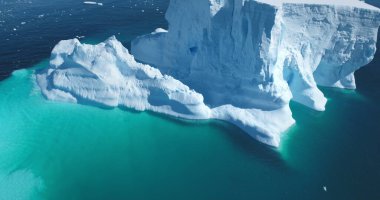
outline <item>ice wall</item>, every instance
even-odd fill
[[[379,10],[360,1],[323,1],[305,0],[301,1],[289,0],[285,1],[261,0],[257,1],[249,0],[196,0],[190,1],[172,0],[166,15],[169,25],[169,31],[139,37],[132,44],[132,52],[138,60],[155,65],[164,72],[173,75],[203,94],[208,105],[216,106],[230,103],[235,106],[248,108],[255,107],[273,109],[288,104],[290,97],[295,101],[317,110],[325,110],[326,99],[316,85],[355,89],[354,72],[371,61],[376,50],[376,41],[380,18]]]

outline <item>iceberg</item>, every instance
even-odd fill
[[[130,108],[140,111],[148,110],[186,119],[218,119],[232,122],[249,133],[258,140],[275,146],[279,144],[278,135],[294,123],[288,105],[276,110],[266,111],[259,109],[244,109],[228,105],[211,108],[204,103],[203,95],[197,92],[170,76],[161,74],[159,70],[150,66],[136,62],[134,58],[122,44],[113,36],[98,45],[81,44],[78,39],[65,40],[58,43],[52,53],[49,67],[37,71],[36,78],[44,96],[50,100],[84,104],[109,108],[117,107]]]
[[[76,39],[61,41],[52,51],[50,66],[37,72],[37,81],[45,97],[54,100],[108,107],[126,107],[142,111],[148,110],[187,119],[214,119],[227,121],[237,126],[259,141],[275,147],[280,145],[281,134],[295,123],[289,104],[292,100],[318,111],[324,111],[327,100],[317,86],[322,86],[355,89],[355,71],[369,63],[373,58],[376,51],[377,34],[380,23],[380,10],[362,1],[356,0],[347,1],[339,0],[332,2],[325,0],[197,0],[189,1],[171,0],[166,16],[169,26],[168,30],[158,28],[150,34],[139,37],[132,41],[131,49],[132,55],[114,36],[99,45],[82,44]]]

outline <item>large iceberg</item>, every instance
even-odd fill
[[[244,109],[228,105],[211,108],[204,103],[203,95],[191,89],[179,81],[168,75],[162,75],[158,69],[136,62],[133,56],[128,51],[114,36],[104,42],[97,45],[82,44],[76,39],[60,41],[53,50],[50,62],[50,67],[39,70],[36,77],[39,85],[45,97],[51,100],[68,102],[99,106],[108,108],[117,107],[131,108],[141,111],[148,110],[187,119],[217,119],[229,121],[240,127],[262,142],[276,146],[280,143],[278,135],[294,123],[288,105],[272,111],[255,108]]]
[[[323,111],[327,100],[316,85],[351,89],[355,88],[354,72],[371,61],[375,54],[378,28],[380,24],[380,10],[361,1],[295,0],[171,0],[166,16],[170,30],[159,29],[150,34],[136,38],[132,43],[132,55],[113,37],[97,45],[81,44],[77,39],[61,41],[53,50],[49,68],[37,72],[37,79],[43,93],[48,99],[111,107],[121,106],[141,110],[149,110],[188,119],[218,119],[233,123],[261,142],[274,146],[279,146],[281,134],[295,123],[289,105],[292,100],[319,111]]]

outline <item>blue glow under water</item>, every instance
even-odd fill
[[[380,75],[380,55],[376,56],[375,61],[357,73],[358,91],[352,91],[322,88],[329,100],[326,113],[315,112],[297,104],[291,104],[297,124],[284,134],[282,146],[278,149],[273,149],[254,141],[244,133],[235,127],[219,121],[191,121],[177,120],[157,114],[117,109],[108,110],[87,106],[47,101],[42,97],[33,77],[34,69],[46,66],[50,50],[58,40],[84,35],[82,40],[93,43],[103,40],[113,33],[126,44],[137,35],[150,32],[156,28],[166,26],[162,13],[167,5],[167,1],[153,1],[149,4],[138,1],[103,1],[104,7],[85,5],[80,1],[54,1],[50,3],[41,0],[30,3],[26,1],[0,1],[0,21],[7,21],[2,24],[0,55],[0,67],[5,77],[12,69],[23,67],[29,63],[32,68],[17,71],[0,83],[0,200],[117,200],[121,199],[146,200],[165,199],[192,200],[313,199],[380,199]]]

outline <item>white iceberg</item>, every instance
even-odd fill
[[[379,9],[357,0],[347,1],[288,0],[284,1],[266,0],[253,1],[245,0],[196,0],[190,1],[172,0],[166,15],[169,25],[169,31],[152,34],[140,37],[132,42],[132,54],[139,60],[156,66],[163,72],[174,76],[204,95],[206,103],[212,105],[218,105],[230,103],[239,107],[281,106],[288,103],[290,94],[293,100],[320,111],[325,109],[326,99],[316,85],[355,89],[355,83],[353,74],[356,70],[370,62],[373,58],[376,48],[377,33],[380,21]]]
[[[101,106],[110,107],[115,107],[119,106],[131,108],[138,110],[150,110],[185,118],[189,118],[206,119],[210,117],[210,111],[207,106],[203,103],[203,96],[190,89],[177,80],[169,76],[162,75],[159,70],[143,64],[137,63],[134,59],[115,37],[111,37],[106,41],[97,45],[92,45],[82,44],[76,39],[61,41],[53,50],[49,68],[45,69],[37,74],[38,83],[42,89],[43,93],[48,99]]]
[[[128,51],[114,36],[104,42],[97,45],[82,44],[76,39],[62,41],[53,49],[50,63],[50,67],[37,72],[37,81],[44,95],[51,100],[61,101],[106,107],[122,107],[131,108],[141,111],[148,110],[188,119],[218,119],[230,121],[253,135],[256,139],[275,146],[279,144],[279,134],[294,123],[288,106],[270,111],[259,109],[244,109],[235,107],[231,105],[224,105],[210,109],[204,102],[203,96],[170,76],[162,75],[158,69],[136,62],[133,57]]]
[[[344,1],[290,0],[283,1],[267,0],[194,0],[190,1],[172,0],[166,15],[169,25],[169,30],[159,29],[148,35],[139,37],[132,42],[132,55],[113,37],[97,45],[82,44],[76,39],[60,42],[53,50],[49,69],[37,72],[37,79],[43,93],[48,99],[112,107],[120,106],[142,110],[149,110],[188,119],[217,119],[231,122],[244,130],[255,139],[272,146],[279,146],[281,134],[295,123],[289,105],[291,99],[316,110],[323,111],[327,100],[316,85],[355,89],[354,72],[371,61],[375,53],[378,28],[380,24],[380,10],[359,0]],[[150,65],[141,64],[135,61],[134,56],[139,60]]]

